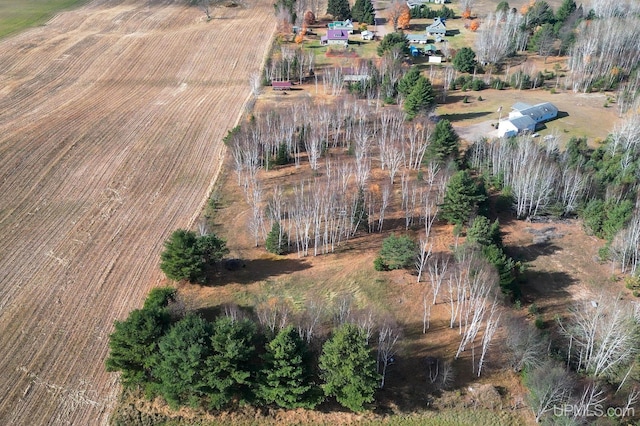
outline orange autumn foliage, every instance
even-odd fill
[[[400,14],[398,18],[397,25],[399,29],[405,29],[409,27],[411,17],[410,15],[410,11],[409,7],[405,4],[403,4],[401,8]]]
[[[306,22],[304,22],[302,27],[294,39],[295,43],[300,44],[302,43],[304,39],[304,35],[305,35],[307,31],[307,27]]]
[[[473,19],[475,20],[472,20],[469,26],[469,29],[474,32],[477,31],[480,25],[479,21],[477,19]]]
[[[467,19],[471,18],[471,10],[468,8],[467,8],[462,12],[461,16],[463,19]]]

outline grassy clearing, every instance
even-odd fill
[[[18,32],[27,28],[43,24],[58,12],[67,9],[83,4],[87,0],[49,0],[45,1],[39,0],[0,0],[0,38]]]

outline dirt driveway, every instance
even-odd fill
[[[463,125],[460,123],[452,123],[455,130],[464,142],[471,143],[483,137],[493,138],[498,136],[498,131],[490,124],[497,123],[497,119],[495,120],[489,120],[478,123],[467,125]]]

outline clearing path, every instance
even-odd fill
[[[158,265],[163,240],[175,229],[192,225],[219,170],[223,152],[222,138],[234,124],[249,94],[249,75],[258,69],[272,37],[274,27],[272,3],[260,0],[249,8],[221,8],[213,11],[213,21],[207,22],[201,10],[177,1],[96,0],[77,10],[60,14],[46,25],[0,41],[0,246],[0,424],[35,425],[49,424],[104,425],[117,392],[116,375],[105,372],[104,366],[113,319],[124,319],[130,310],[140,306],[149,289],[163,280]]]

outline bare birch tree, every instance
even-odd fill
[[[380,328],[378,335],[378,343],[377,360],[378,372],[381,376],[380,388],[384,387],[388,367],[397,352],[398,347],[397,343],[401,335],[401,329],[394,323],[387,319]]]
[[[623,301],[614,298],[610,299],[603,296],[596,301],[577,303],[570,308],[571,316],[567,322],[559,322],[562,331],[570,340],[570,352],[576,367],[580,371],[584,371],[594,378],[601,378],[614,379],[624,367],[634,359],[638,352],[635,337],[635,333],[637,320],[634,316],[633,307]]]

